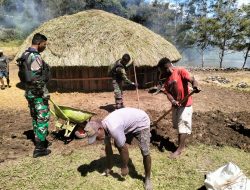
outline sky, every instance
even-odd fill
[[[245,4],[249,4],[250,2],[250,0],[238,0],[239,5]]]

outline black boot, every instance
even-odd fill
[[[52,145],[52,142],[51,142],[47,140],[45,140],[45,147],[47,148]]]
[[[10,81],[8,77],[7,80],[7,84],[8,88],[12,87],[10,85]]]
[[[118,109],[124,108],[124,107],[123,103],[119,103],[118,105],[117,103],[115,108]]]
[[[51,153],[51,150],[46,148],[46,141],[41,141],[37,139],[35,139],[35,148],[33,154],[33,158],[42,157],[40,156],[45,156]]]

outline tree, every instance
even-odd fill
[[[242,69],[244,68],[247,61],[247,59],[250,55],[249,56],[250,46],[250,5],[245,5],[247,6],[243,6],[240,11],[241,14],[238,21],[238,25],[234,38],[232,45],[229,48],[237,51],[243,51],[244,59]]]
[[[202,61],[202,67],[204,67],[204,54],[205,50],[209,47],[210,43],[210,35],[209,30],[210,32],[213,25],[210,18],[208,18],[209,10],[208,1],[206,0],[192,0],[185,4],[185,22],[180,25],[178,31],[177,40],[178,46],[179,46],[183,49],[191,48],[193,47],[197,47],[199,52],[200,52],[202,58],[201,63]]]
[[[219,47],[220,51],[219,56],[220,60],[219,64],[220,68],[222,68],[222,64],[225,53],[229,50],[231,45],[233,41],[233,37],[236,31],[237,23],[239,15],[239,12],[237,7],[236,0],[218,0],[212,5],[213,7],[213,18],[210,22],[212,27],[210,29],[211,41],[210,43],[214,46]]]
[[[87,6],[86,4],[86,9],[91,9],[95,8],[96,9],[100,9],[109,12],[125,17],[127,17],[127,11],[123,6],[121,1],[119,0],[86,0]],[[123,3],[124,5],[124,2]]]
[[[205,50],[209,47],[211,39],[210,40],[211,35],[210,35],[209,31],[211,31],[211,27],[212,27],[211,23],[211,19],[205,17],[201,17],[197,22],[197,24],[195,28],[194,27],[195,35],[197,38],[196,42],[196,46],[199,48],[202,59],[202,67],[204,67],[204,54]]]

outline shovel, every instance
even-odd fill
[[[169,110],[164,112],[163,115],[160,116],[157,120],[152,122],[151,125],[152,126],[157,125],[159,121],[160,121],[167,115],[172,111],[172,106],[170,110],[169,108]],[[188,98],[195,93],[198,93],[202,90],[198,89],[195,89],[197,90],[192,90],[192,92],[185,96],[179,103],[182,104],[186,101],[187,101]]]

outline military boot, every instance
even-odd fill
[[[52,145],[52,142],[51,142],[46,139],[45,142],[45,147],[47,148]]]
[[[8,77],[7,80],[7,87],[10,88],[11,86],[10,85],[10,81]]]
[[[116,104],[115,108],[118,109],[124,108],[124,107],[123,103],[119,103],[121,104]]]
[[[42,157],[40,156],[45,156],[51,153],[51,150],[49,149],[47,149],[46,145],[46,141],[40,141],[39,139],[35,139],[35,148],[33,154],[33,158]]]

